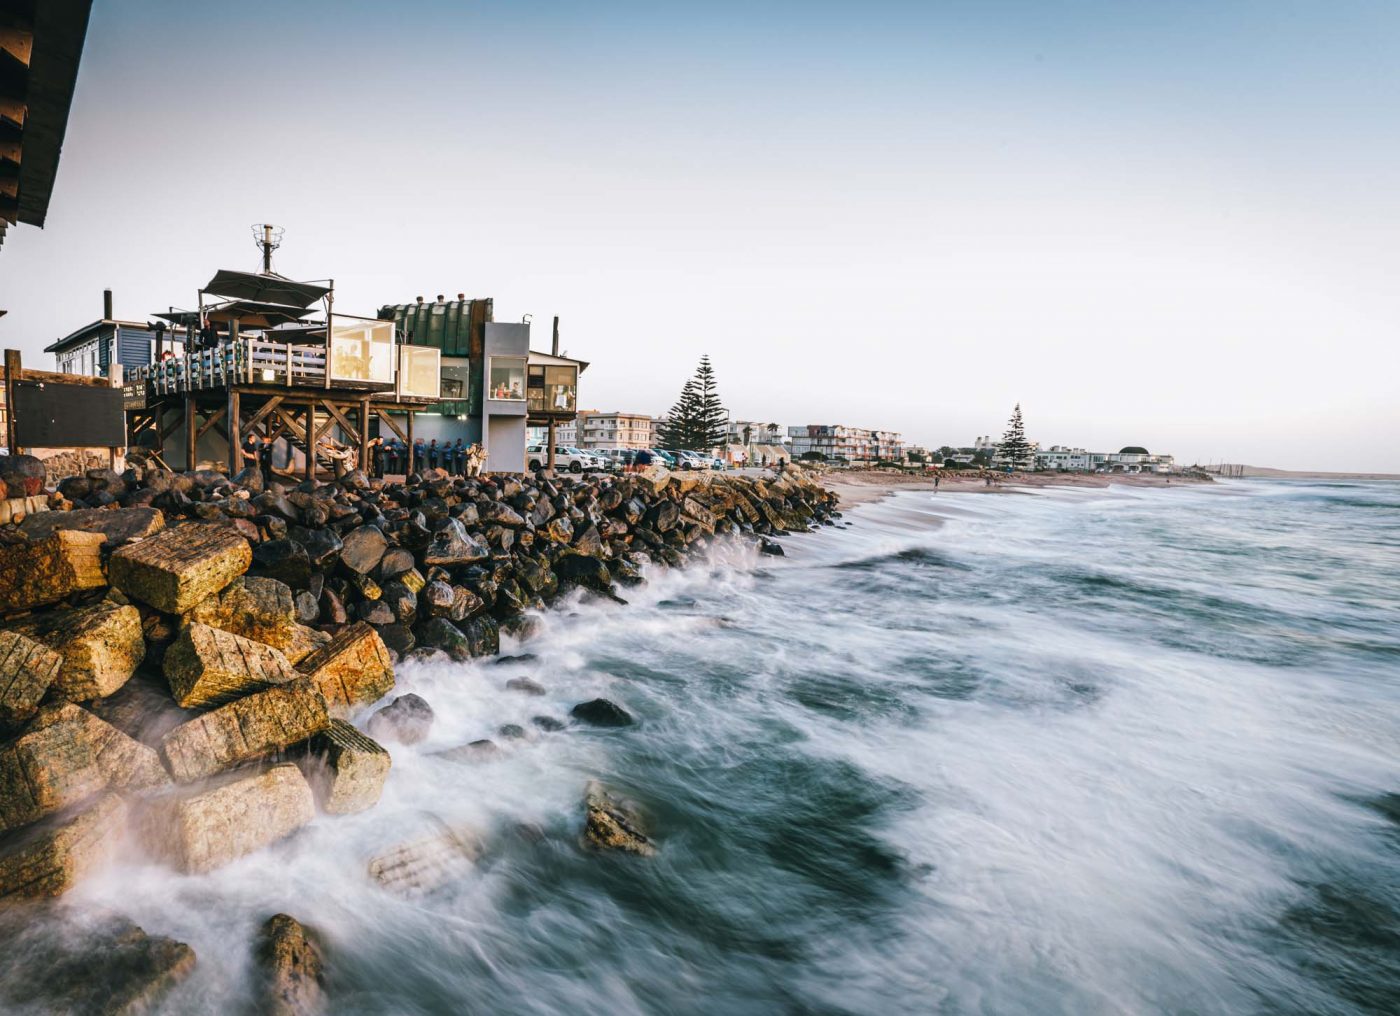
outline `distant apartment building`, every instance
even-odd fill
[[[786,446],[789,441],[788,429],[779,424],[768,422],[744,421],[730,421],[727,425],[727,443],[741,445],[759,444],[763,445]]]
[[[647,414],[622,412],[579,411],[578,416],[578,446],[584,449],[634,449],[649,448],[655,445],[657,420]]]
[[[1041,470],[1072,471],[1097,471],[1127,473],[1170,473],[1175,471],[1174,456],[1167,454],[1153,454],[1138,446],[1126,446],[1116,453],[1093,452],[1080,448],[1071,448],[1056,445],[1045,451],[1038,451],[1035,456],[1036,468]]]
[[[555,429],[555,446],[560,448],[565,447],[572,447],[577,445],[577,421],[570,421],[566,423],[557,423]],[[548,426],[532,425],[527,429],[527,444],[532,445],[545,445],[548,435]]]
[[[875,430],[837,425],[802,425],[789,428],[792,456],[797,459],[813,454],[829,459],[843,460],[850,462],[900,461],[904,450],[902,436],[896,432]]]

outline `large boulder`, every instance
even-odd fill
[[[109,549],[152,536],[166,528],[163,512],[149,507],[112,509],[82,509],[71,511],[43,512],[25,517],[19,528],[32,541],[43,540],[59,529],[102,533],[105,538],[104,546]]]
[[[221,591],[196,604],[186,616],[187,621],[205,624],[281,650],[286,650],[299,641],[297,607],[292,590],[286,583],[273,578],[248,576],[235,580]]]
[[[105,697],[114,693],[126,683],[145,656],[142,621],[136,607],[104,601],[89,606],[42,615],[17,625],[16,629],[42,642],[62,657],[62,667],[52,687],[67,700],[80,702]]]
[[[607,727],[620,727],[632,725],[635,720],[626,710],[609,700],[602,698],[598,698],[574,706],[571,711],[571,716],[580,721],[594,726]]]
[[[375,629],[365,622],[357,622],[333,634],[330,641],[305,658],[298,666],[299,673],[310,679],[324,696],[333,715],[347,715],[354,708],[376,702],[390,692],[394,685],[393,665],[386,646]]]
[[[158,788],[170,782],[154,751],[77,705],[66,703],[43,707],[19,737],[0,748],[0,831],[17,828],[90,798],[105,789],[137,791]]]
[[[128,807],[117,793],[105,793],[90,801],[53,816],[35,825],[0,838],[0,906],[18,899],[58,896],[70,889],[90,871],[105,861],[120,838]]]
[[[268,920],[261,929],[256,956],[263,975],[257,1011],[265,1016],[316,1016],[328,1010],[325,994],[322,951],[316,937],[289,915],[277,914]]]
[[[100,552],[106,538],[100,533],[60,530],[41,540],[0,547],[0,613],[27,609],[59,602],[76,592],[102,588],[108,584]]]
[[[150,849],[186,873],[205,873],[282,839],[315,819],[315,801],[310,787],[295,764],[283,763],[260,770],[234,772],[196,791],[175,790],[150,802],[142,820],[143,835]]]
[[[178,782],[191,782],[286,748],[326,729],[330,721],[323,696],[308,680],[297,680],[287,684],[267,689],[229,703],[174,728],[162,738],[160,751],[167,768]]]
[[[183,614],[246,572],[252,560],[252,553],[247,541],[233,529],[217,525],[185,524],[164,531],[149,539],[121,548],[113,553],[108,567],[112,584],[133,598],[167,613]]]
[[[0,734],[18,730],[33,716],[49,687],[57,677],[63,662],[62,656],[40,641],[15,631],[0,631]]]
[[[287,683],[298,676],[292,665],[280,650],[196,621],[187,625],[166,651],[163,663],[164,673],[176,702],[183,708],[205,708],[218,705],[253,691]]]
[[[391,766],[390,753],[374,740],[343,720],[334,718],[326,729],[312,738],[301,764],[308,781],[312,787],[322,811],[328,814],[350,814],[369,809],[378,802]]]
[[[340,561],[343,566],[351,571],[360,575],[367,575],[378,566],[388,547],[387,539],[379,528],[369,525],[362,525],[352,530],[343,537],[343,544],[340,554]]]
[[[469,534],[461,522],[454,518],[449,518],[441,529],[436,532],[424,553],[424,563],[430,565],[448,566],[468,564],[486,559],[490,556],[489,548]]]
[[[47,478],[46,468],[43,461],[32,455],[23,454],[11,455],[0,456],[0,479],[8,489],[10,497],[26,497],[39,495],[43,492]]]

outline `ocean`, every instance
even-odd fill
[[[397,750],[383,803],[364,815],[319,819],[294,839],[207,876],[182,876],[132,857],[75,891],[72,906],[113,909],[197,949],[198,972],[165,1001],[168,1013],[231,1012],[250,998],[253,937],[267,916],[284,910],[322,933],[335,1013],[883,1014],[1394,1013],[1400,1010],[1400,484],[1240,481],[1178,489],[1049,490],[1032,494],[903,493],[846,513],[842,526],[786,538],[783,559],[727,546],[707,566],[657,574],[622,605],[594,601],[551,613],[514,662],[401,667],[398,690],[421,693],[438,713],[429,741]],[[433,894],[401,900],[366,877],[368,857],[441,821],[477,829],[487,851],[470,872]],[[583,786],[595,778],[639,802],[661,851],[650,860],[580,849]],[[601,694],[633,713],[634,727],[540,732],[530,722]],[[502,744],[501,758],[463,766],[431,753],[486,736]],[[543,698],[506,689],[520,675],[546,686]],[[500,738],[504,723],[532,732],[525,742]]]

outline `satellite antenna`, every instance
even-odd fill
[[[267,274],[272,274],[272,252],[280,247],[284,231],[282,227],[270,224],[254,224],[252,228],[255,244],[262,251],[262,273]]]

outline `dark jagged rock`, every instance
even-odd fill
[[[278,579],[294,589],[306,589],[309,583],[311,572],[311,563],[305,547],[288,539],[274,539],[258,543],[253,550],[252,570],[258,575]]]
[[[531,722],[534,726],[543,731],[548,732],[556,732],[564,730],[566,726],[564,722],[554,717],[546,715],[538,715],[531,718]]]
[[[601,727],[621,727],[634,724],[634,720],[630,713],[610,700],[599,698],[573,706],[571,716],[582,722]]]
[[[343,566],[360,575],[367,575],[378,566],[388,546],[385,536],[379,528],[368,525],[361,525],[345,535],[339,561]]]
[[[436,532],[424,553],[424,564],[446,566],[467,564],[489,558],[490,552],[488,547],[468,534],[462,523],[456,519],[448,519],[440,530]]]
[[[547,689],[534,680],[527,677],[515,677],[506,682],[507,689],[534,696],[542,696],[547,694]]]

